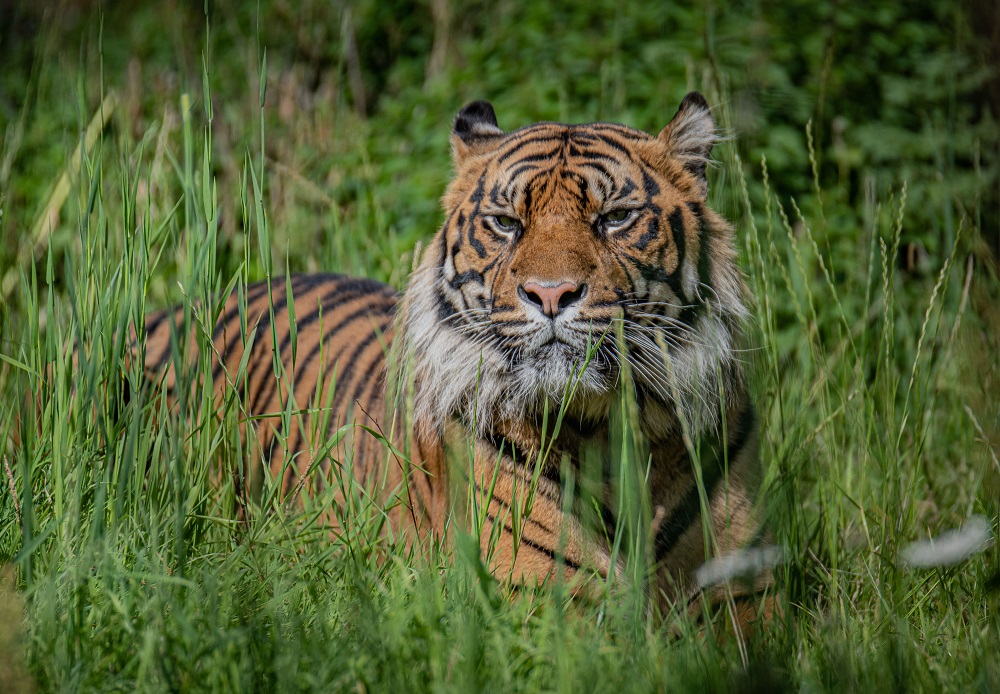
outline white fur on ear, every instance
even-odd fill
[[[707,181],[705,177],[705,171],[710,161],[710,154],[713,146],[719,139],[717,128],[708,104],[702,94],[693,91],[687,94],[682,101],[677,113],[671,121],[660,133],[658,138],[668,146],[672,156],[682,162],[683,166],[702,182],[707,193]]]
[[[503,131],[499,128],[493,106],[488,101],[476,101],[466,105],[460,110],[455,119],[452,133],[453,155],[456,163],[460,163],[467,155],[479,153],[490,146],[500,137],[504,135]]]

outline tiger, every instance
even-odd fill
[[[477,525],[480,549],[489,570],[519,585],[538,585],[556,577],[621,578],[624,559],[614,550],[618,492],[610,466],[615,425],[626,400],[645,448],[644,494],[648,500],[652,587],[663,602],[690,601],[705,591],[693,572],[708,559],[755,543],[761,535],[753,500],[760,483],[757,418],[740,357],[751,301],[731,225],[707,205],[707,170],[719,133],[708,103],[699,92],[690,92],[670,122],[655,136],[623,125],[538,122],[504,133],[489,102],[479,100],[463,107],[452,122],[451,147],[454,175],[441,198],[445,221],[419,257],[404,292],[373,280],[328,274],[296,275],[253,284],[225,299],[211,333],[212,387],[218,400],[237,392],[247,435],[254,439],[261,458],[241,493],[248,494],[268,475],[289,498],[348,465],[354,478],[402,499],[392,510],[391,525],[423,537],[445,537],[455,516]],[[149,314],[138,336],[145,376],[169,389],[178,387],[176,340],[182,309]],[[348,426],[355,435],[335,453],[317,448],[312,425],[280,416],[295,409],[308,421],[325,412],[320,440]],[[566,495],[568,478],[583,474],[585,460],[596,460],[599,472],[589,487],[591,515]],[[324,393],[323,407],[309,408]],[[331,526],[343,517],[331,511]]]

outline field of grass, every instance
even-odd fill
[[[417,690],[1000,691],[1000,544],[1000,414],[1000,134],[1000,78],[996,70],[1000,13],[991,3],[889,2],[850,8],[801,1],[770,11],[749,2],[706,2],[692,8],[630,0],[591,3],[450,2],[173,2],[99,9],[97,2],[67,1],[0,8],[0,600],[0,691],[413,691]],[[442,222],[437,202],[449,177],[448,134],[455,111],[475,98],[490,98],[505,129],[538,120],[610,120],[657,132],[690,88],[704,91],[731,140],[716,148],[710,202],[737,225],[741,260],[756,298],[747,362],[762,421],[763,513],[785,559],[777,571],[778,617],[745,640],[725,636],[726,615],[696,625],[688,615],[652,615],[639,588],[611,588],[605,600],[582,604],[559,583],[518,592],[484,572],[474,540],[418,551],[384,528],[384,511],[354,490],[348,531],[334,540],[311,517],[323,498],[290,509],[267,490],[244,524],[235,519],[232,488],[213,484],[213,465],[237,466],[244,453],[234,407],[220,412],[193,386],[180,414],[161,406],[160,394],[127,386],[123,339],[130,321],[157,307],[200,299],[206,313],[189,317],[195,331],[223,288],[293,271],[342,271],[404,286],[415,252]],[[918,558],[913,545],[959,527],[966,530]],[[81,346],[76,368],[65,346]]]

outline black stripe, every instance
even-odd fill
[[[514,143],[500,155],[496,161],[497,165],[501,165],[517,153],[521,149],[532,144],[547,142],[560,139],[558,134],[544,135],[534,137],[529,137],[518,141]],[[528,161],[534,161],[531,159],[524,159],[517,162]],[[548,156],[554,155],[557,150],[553,150]]]
[[[645,301],[647,297],[637,297],[635,280],[631,271],[637,268],[642,274],[642,269],[626,263],[622,258],[616,254],[611,257],[618,263],[624,274],[629,284],[628,297],[623,301]]]
[[[338,380],[341,380],[341,386],[349,385],[340,379],[349,378],[352,386],[350,397],[344,401],[342,397],[346,389],[340,386],[334,394],[334,410],[338,411],[341,401],[347,409],[352,407],[360,393],[372,378],[372,373],[361,373],[354,377],[355,367],[358,361],[369,347],[377,340],[380,335],[384,336],[388,323],[378,325],[378,330],[373,326],[370,334],[357,346],[346,362],[341,362],[338,368]],[[381,346],[376,356],[376,362],[379,356],[383,356]]]
[[[491,315],[493,314],[512,311],[517,311],[518,307],[516,305],[494,304],[491,310]]]
[[[360,317],[378,312],[379,307],[388,312],[388,308],[384,306],[374,306],[367,302],[365,305],[357,309],[343,319],[330,326],[318,340],[302,362],[296,366],[296,371],[300,373],[307,373],[310,364],[323,350],[330,338]],[[277,388],[279,379],[276,377],[262,387],[253,400],[250,414],[256,415],[263,414],[256,411],[259,406],[268,402]],[[328,363],[333,364],[336,359],[329,359]],[[266,392],[266,398],[262,397]],[[338,357],[342,350],[337,353]]]
[[[525,222],[530,224],[532,215],[533,200],[532,181],[529,181],[524,188],[524,192],[523,207],[525,211]]]
[[[614,187],[613,195],[614,199],[621,199],[626,197],[636,190],[637,186],[631,178],[626,178],[625,182],[620,188],[615,185],[614,179],[611,180]],[[660,210],[657,206],[655,209]],[[648,199],[647,202],[651,202]]]
[[[238,297],[233,307],[222,317],[217,321],[213,330],[212,339],[214,345],[221,336],[227,332],[226,328],[239,316],[241,306]],[[252,284],[247,287],[246,302],[247,313],[253,308],[253,304],[263,297],[269,285],[267,281]],[[212,375],[213,383],[217,382],[230,355],[230,350],[238,343],[234,338],[232,341],[227,341],[226,349],[213,366]],[[296,286],[305,283],[311,286],[319,279],[305,279],[313,276],[300,275],[291,277],[292,292],[300,291],[301,287]],[[269,286],[275,287],[286,278],[273,278]],[[241,329],[239,344],[244,344]],[[226,298],[227,302],[233,295]],[[248,325],[248,330],[252,329]]]
[[[506,175],[508,176],[509,182],[508,186],[505,192],[507,198],[509,196],[509,192],[513,185],[515,179],[526,171],[536,170],[538,167],[533,163],[529,162],[527,163],[522,163],[515,169]]]
[[[533,471],[526,465],[518,462],[513,453],[514,447],[505,439],[501,439],[507,448],[497,448],[498,453],[510,449],[510,463],[515,469],[520,471],[523,478],[518,478],[517,472],[508,472],[507,474],[513,477],[516,482],[522,479],[530,481],[534,475]],[[547,495],[539,489],[535,489],[536,499],[539,495],[544,499],[548,500],[559,512],[560,517],[566,517],[562,510],[562,492],[560,487],[560,493],[554,496]],[[540,521],[529,516],[524,520],[552,535],[560,534]],[[512,503],[495,495],[490,497],[490,501],[494,501],[504,507],[514,511]],[[486,491],[475,479],[474,484],[476,490],[482,494],[481,498],[486,499]],[[538,454],[525,457],[525,460],[529,460]],[[501,470],[501,474],[505,471]]]
[[[702,212],[700,204],[693,202],[687,202],[688,206],[694,215],[698,226],[697,232],[699,241],[698,278],[700,282],[711,286],[711,258],[708,243],[708,232],[701,216]],[[708,300],[701,297],[700,288],[696,287],[695,292],[696,300],[692,302],[679,314],[678,319],[688,325],[693,327],[697,319],[704,311]]]
[[[605,156],[595,153],[593,160],[587,160],[580,163],[579,165],[583,167],[590,168],[594,170],[605,177],[614,184],[614,178],[602,162],[608,160]]]
[[[549,160],[560,154],[563,150],[562,144],[549,150],[528,155],[518,158],[514,165],[519,166]]]
[[[659,236],[659,221],[658,217],[654,215],[649,220],[647,226],[647,230],[633,245],[638,251],[644,251],[650,242]]]
[[[257,325],[259,335],[263,335],[263,329],[274,330],[271,321],[272,312],[276,319],[287,304],[288,292],[283,292],[277,302],[269,303],[263,307],[261,318]],[[257,367],[247,374],[245,382],[248,388],[254,388],[258,380],[263,380],[266,369],[273,364],[274,354],[270,360],[261,359]],[[250,414],[257,415],[256,408],[259,403],[259,398],[252,398]],[[272,341],[276,338],[271,335]],[[258,390],[258,395],[263,387]],[[277,356],[280,358],[280,351]]]
[[[238,344],[246,346],[241,333],[239,339],[228,340],[224,350],[218,357],[212,369],[212,379],[214,384],[218,381],[225,366],[228,362],[232,349]],[[213,330],[212,341],[217,350],[217,342],[221,336],[227,332],[226,328],[238,315],[240,311],[240,303],[237,299],[233,308],[228,311],[225,316],[218,320]],[[246,297],[246,305],[248,313],[252,307],[252,303],[257,301],[267,289],[268,282],[261,282],[247,288],[255,290],[252,296],[248,290]],[[295,287],[297,279],[292,277],[293,292],[297,291]],[[272,285],[276,284],[279,280],[273,280]],[[248,326],[248,330],[253,329]]]
[[[560,533],[534,518],[529,515],[522,520],[533,525],[545,532],[554,535],[559,535]],[[561,494],[554,497],[541,493],[541,497],[552,503],[558,510],[560,517],[565,517],[561,510]],[[489,501],[494,501],[502,507],[513,512],[514,508],[511,502],[503,499],[495,495],[489,497]],[[512,460],[512,464],[515,468],[519,468],[524,476],[523,479],[530,480],[532,476],[526,466],[517,462]],[[480,500],[486,500],[486,492],[477,480],[474,484],[475,490],[481,494]],[[506,473],[513,476],[517,482],[518,480],[516,473]],[[541,492],[536,489],[536,495]]]
[[[579,189],[576,195],[578,203],[578,210],[582,217],[586,214],[589,197],[589,186],[586,178],[575,172],[571,173],[566,171],[562,172],[563,178],[571,178],[577,185]]]
[[[212,338],[213,342],[220,337],[225,327],[239,314],[240,308],[240,304],[238,300],[234,307],[228,311],[216,324],[213,331]],[[268,286],[268,282],[260,282],[249,285],[246,289],[246,298],[247,308],[250,309],[250,304],[260,298],[266,291]],[[273,279],[272,284],[277,281]]]
[[[546,556],[551,559],[553,564],[558,564],[559,562],[554,551],[528,539],[521,532],[521,540],[518,544],[532,549]],[[568,557],[562,556],[562,563],[575,571],[579,571],[582,567],[574,561]],[[496,517],[488,511],[485,511],[486,517],[492,525],[498,525]],[[510,533],[512,540],[515,531],[500,522],[500,529]]]
[[[157,317],[153,322],[153,326],[146,325],[145,334],[144,339],[146,343],[146,351],[143,366],[143,371],[156,371],[160,370],[168,357],[171,353],[170,327],[168,323],[165,339],[157,337],[164,345],[157,358],[153,360],[150,359],[150,347],[155,347],[155,340],[154,344],[150,344],[150,338],[155,337],[151,334],[168,318],[175,318],[177,313],[176,309],[159,311]],[[137,333],[137,340],[140,338]]]
[[[682,208],[677,207],[668,215],[668,220],[671,230],[678,257],[675,273],[679,275],[682,269],[686,249],[685,234],[686,233],[684,224]]]
[[[578,165],[594,170],[598,175],[598,183],[603,197],[607,198],[613,195],[617,198],[623,197],[620,195],[614,195],[617,188],[615,180],[608,171],[602,164],[595,161],[583,161]]]
[[[615,138],[604,134],[596,135],[600,141],[626,155],[629,159],[633,159],[633,153],[629,147]]]
[[[476,270],[472,269],[458,274],[448,283],[454,290],[460,290],[465,283],[474,282],[483,285],[484,283],[484,278],[482,274]]]
[[[448,256],[448,242],[446,233],[440,233],[440,259],[437,265],[441,270],[441,274],[443,275],[443,268]],[[459,235],[461,235],[461,231],[459,228]]]
[[[702,217],[702,208],[700,204],[692,201],[687,203],[688,206],[695,218],[697,226],[697,234],[699,241],[699,257],[698,272],[700,281],[710,284],[711,276],[711,258],[710,253],[708,231]]]
[[[486,172],[483,172],[478,179],[476,187],[470,196],[469,200],[474,203],[479,203],[484,199],[485,191],[485,184]]]
[[[489,272],[503,259],[503,255],[496,255],[483,269],[483,273]]]
[[[649,202],[660,193],[661,189],[658,183],[653,178],[644,166],[642,169],[643,179],[643,190]]]
[[[605,130],[629,137],[639,139],[652,139],[647,133],[627,126],[615,123],[596,123],[578,127],[599,132]],[[575,130],[574,134],[579,133],[579,130]]]
[[[439,289],[435,293],[437,300],[437,305],[438,321],[443,324],[448,322],[454,316],[458,313],[459,309],[455,307]]]
[[[168,314],[166,310],[162,310],[145,317],[144,332],[147,338],[155,331],[166,318]],[[172,313],[176,313],[175,309]]]
[[[523,545],[535,550],[547,556],[556,564],[561,563],[577,572],[583,567],[565,555],[557,555],[554,550],[544,547],[533,541],[526,538],[522,532],[519,545]],[[495,526],[499,524],[501,530],[510,533],[513,538],[513,529],[502,523],[498,523],[497,518],[485,510],[484,513],[487,519]]]
[[[349,403],[357,403],[366,410],[367,416],[377,424],[379,423],[378,417],[384,416],[386,412],[377,412],[373,409],[377,397],[376,390],[384,385],[388,385],[387,376],[388,365],[385,353],[383,352],[374,359],[367,378],[360,382],[353,392]],[[383,388],[382,393],[382,400],[384,405],[388,397]],[[381,356],[382,367],[375,369],[375,365],[380,361]],[[383,335],[389,324],[380,327]]]
[[[451,248],[450,252],[453,258],[461,248],[463,241],[463,237],[462,230],[466,223],[466,217],[464,212],[459,211],[454,226],[457,231],[455,243]],[[447,231],[442,234],[442,241],[444,246],[447,247]],[[442,254],[442,265],[446,258],[445,254]],[[450,223],[445,228],[450,228]],[[456,214],[453,210],[452,215]]]
[[[657,282],[666,284],[681,301],[687,302],[680,283],[680,273],[668,274],[662,266],[646,263],[635,257],[627,253],[621,254],[629,260],[647,282]]]
[[[297,330],[299,334],[319,319],[321,315],[328,315],[338,307],[361,297],[381,294],[385,296],[385,290],[388,286],[377,282],[366,280],[336,285],[316,302],[316,308],[301,318],[296,320]],[[290,329],[283,339],[279,349],[283,360],[285,351],[291,342],[291,332]],[[327,305],[335,299],[337,303],[333,305]],[[295,299],[297,305],[299,303],[299,299]]]
[[[306,374],[313,359],[322,351],[322,347],[329,338],[331,334],[342,329],[358,318],[374,313],[373,307],[369,305],[355,311],[346,319],[337,323],[329,332],[325,333],[310,352],[306,360],[296,367],[296,373]],[[374,329],[351,357],[351,363],[349,367],[338,366],[337,377],[338,383],[334,393],[334,400],[331,406],[333,413],[332,420],[337,427],[340,420],[336,417],[343,390],[341,380],[349,371],[359,351],[376,336]],[[280,433],[283,421],[278,417],[273,426],[274,430],[269,440],[264,442],[263,447],[266,453],[265,464],[269,464],[270,452]],[[267,397],[261,399],[254,405],[267,403],[278,387],[278,378],[276,377],[268,384]],[[343,344],[332,359],[327,359],[327,364],[332,365],[338,363],[347,346]],[[289,397],[294,396],[294,390],[290,388]],[[287,406],[287,400],[282,405],[282,409]],[[255,410],[251,413],[257,414]]]
[[[296,321],[297,335],[301,336],[303,331],[319,319],[321,315],[327,315],[341,305],[372,294],[372,285],[381,289],[383,295],[387,285],[368,280],[343,283],[336,285],[325,294],[319,297],[316,308]],[[282,364],[286,364],[285,354],[291,344],[292,334],[290,328],[282,339],[278,351]],[[213,379],[217,379],[218,374],[213,368]],[[337,299],[337,305],[327,305]],[[228,345],[226,357],[228,362]],[[294,299],[297,304],[299,299]]]
[[[476,226],[475,221],[479,216],[479,212],[481,207],[481,203],[485,196],[485,185],[486,171],[478,179],[477,185],[470,197],[470,201],[474,203],[473,209],[469,217],[467,234],[469,242],[480,258],[485,258],[487,254],[484,245],[475,237]]]

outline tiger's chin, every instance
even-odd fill
[[[562,408],[580,420],[601,421],[607,417],[619,375],[606,360],[595,358],[587,359],[584,352],[562,341],[553,341],[520,354],[514,361],[488,349],[480,349],[467,361],[448,359],[432,361],[421,358],[426,352],[416,355],[417,371],[422,382],[416,402],[418,419],[441,428],[447,420],[457,415],[466,427],[480,434],[487,434],[501,421],[513,422],[530,418],[540,419],[547,411],[554,419]],[[468,361],[477,364],[479,368],[468,368]],[[456,345],[451,355],[463,351]]]
[[[594,421],[606,418],[610,401],[617,383],[618,375],[607,362],[593,357],[588,359],[585,353],[572,345],[555,340],[537,348],[519,360],[507,374],[496,374],[498,378],[507,381],[504,400],[499,403],[499,417],[513,421],[528,415],[540,416],[546,412],[556,416],[561,408],[578,418]]]
[[[531,355],[526,357],[515,369],[519,381],[523,382],[527,388],[534,388],[540,397],[556,400],[579,393],[602,393],[610,391],[614,385],[616,378],[607,365],[593,359],[588,360],[585,355],[573,347],[561,342],[553,342],[544,346]]]

